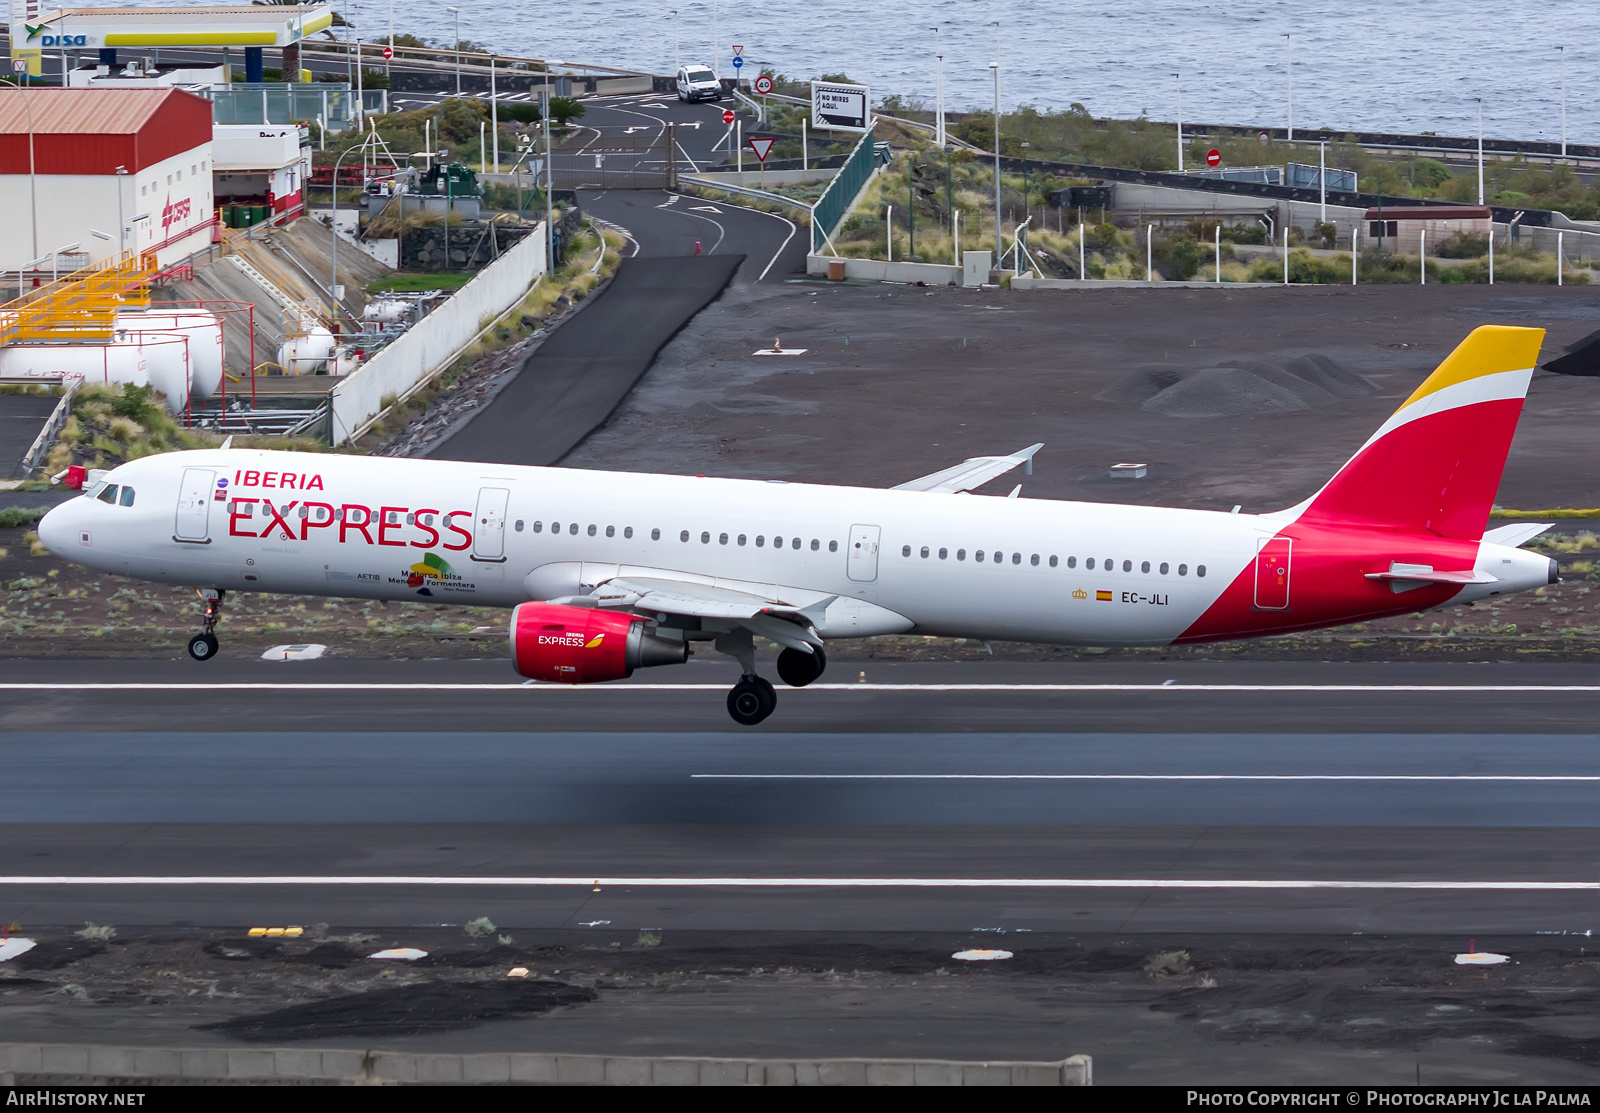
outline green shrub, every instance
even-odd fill
[[[1487,255],[1489,250],[1489,238],[1487,233],[1471,233],[1456,231],[1437,245],[1432,253],[1442,258],[1461,259],[1476,258]]]

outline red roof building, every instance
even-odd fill
[[[214,219],[212,196],[212,107],[207,99],[176,89],[87,89],[29,88],[0,90],[0,203],[10,218],[0,224],[0,270],[14,271],[73,242],[95,262],[122,249],[155,250],[164,266],[207,248]],[[50,270],[49,258],[36,269]]]

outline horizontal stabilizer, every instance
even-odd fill
[[[1397,565],[1386,572],[1368,573],[1365,578],[1373,580],[1456,585],[1478,585],[1495,583],[1499,580],[1491,575],[1473,570],[1459,571],[1437,571],[1424,566]]]
[[[1551,528],[1552,523],[1514,523],[1514,524],[1498,527],[1485,533],[1481,539],[1483,543],[1515,548],[1520,546],[1533,538]]]
[[[970,458],[957,465],[896,486],[890,489],[931,493],[960,493],[970,491],[1022,465],[1030,464],[1033,456],[1043,446],[1042,442],[1007,456],[991,456]]]

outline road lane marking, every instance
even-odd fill
[[[1465,774],[1461,775],[1351,774],[933,774],[731,774],[698,773],[690,775],[690,779],[784,781],[1055,781],[1186,782],[1210,781],[1223,782],[1403,782],[1566,783],[1600,783],[1600,775],[1533,775]]]
[[[609,887],[714,889],[718,888],[849,888],[1067,889],[1284,890],[1461,891],[1600,891],[1600,881],[1255,879],[1093,878],[1010,878],[776,877],[710,876],[706,877],[598,876],[589,873],[580,877],[540,876],[252,875],[107,875],[0,875],[0,886],[141,887],[164,886],[197,887],[316,887],[320,886],[417,887],[493,886],[526,888]]]
[[[1114,693],[1137,692],[1190,693],[1345,693],[1600,694],[1600,685],[1501,684],[1257,684],[1049,683],[814,683],[803,689],[783,689],[785,695],[808,692],[929,692]],[[730,683],[609,683],[602,685],[572,685],[527,681],[487,682],[299,682],[288,681],[138,682],[54,681],[46,682],[0,682],[0,691],[197,691],[220,690],[387,691],[727,691]]]

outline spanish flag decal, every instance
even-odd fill
[[[1096,601],[1113,601],[1113,592],[1109,590],[1096,590]]]

